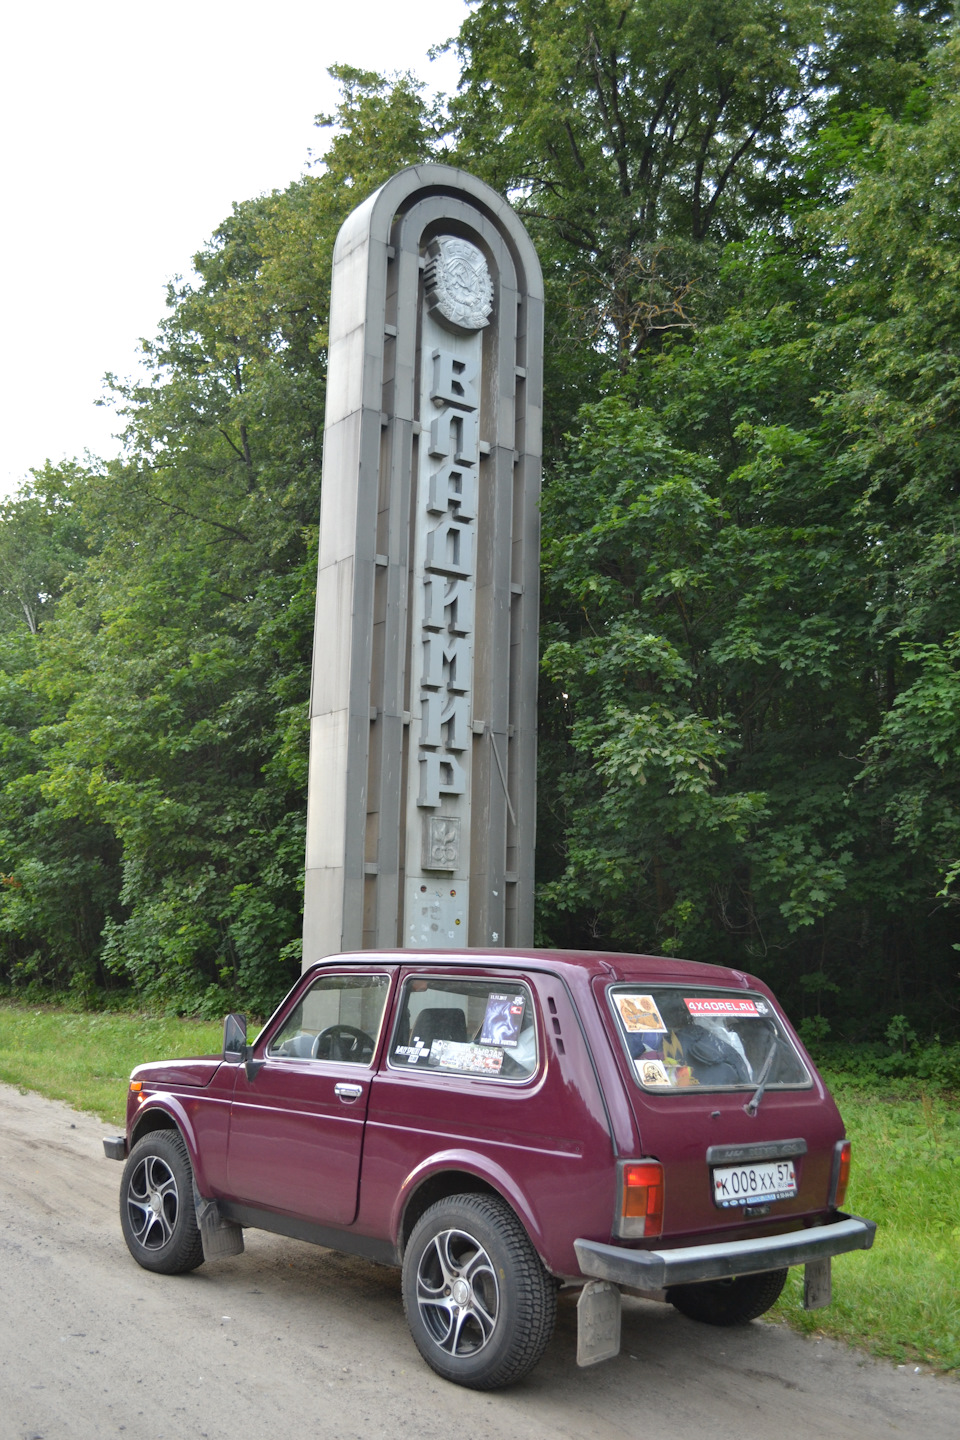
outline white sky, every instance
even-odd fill
[[[104,457],[117,453],[114,412],[95,405],[104,372],[130,376],[137,366],[137,338],[152,334],[163,314],[166,280],[189,271],[192,257],[236,201],[289,184],[326,145],[312,118],[335,107],[337,89],[325,69],[335,62],[381,71],[413,69],[434,89],[451,91],[458,71],[450,56],[431,64],[426,50],[456,33],[466,13],[465,0],[351,0],[342,4],[285,0],[35,0],[7,7],[0,33],[0,121],[3,135],[2,178],[6,218],[0,225],[0,255],[6,295],[0,351],[0,493],[12,492],[30,467],[91,451]]]

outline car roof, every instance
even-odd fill
[[[755,988],[762,985],[755,977],[731,968],[675,958],[618,952],[536,948],[498,948],[485,948],[424,950],[416,949],[369,950],[332,955],[310,967],[310,971],[342,964],[371,966],[378,962],[399,963],[410,969],[436,970],[440,963],[446,972],[507,968],[554,972],[570,980],[601,978],[630,982],[694,984],[730,988]]]

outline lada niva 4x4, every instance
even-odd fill
[[[829,1302],[831,1256],[872,1245],[874,1224],[842,1213],[851,1151],[835,1104],[769,989],[750,975],[704,964],[613,953],[406,950],[338,955],[308,969],[251,1045],[242,1016],[227,1016],[221,1056],[142,1065],[131,1075],[125,1135],[104,1141],[108,1156],[125,1161],[119,1208],[125,1241],[139,1265],[170,1275],[243,1250],[243,1228],[256,1227],[402,1267],[402,1302],[422,1358],[443,1378],[482,1390],[514,1382],[535,1366],[552,1334],[559,1286],[578,1285],[578,1361],[588,1365],[618,1352],[622,1288],[668,1302],[690,1317],[720,1326],[748,1322],[776,1302],[790,1265],[805,1265],[805,1302],[811,1309]]]

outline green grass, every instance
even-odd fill
[[[901,1362],[920,1363],[942,1371],[960,1371],[960,1103],[947,1092],[908,1093],[904,1082],[853,1085],[836,1076],[830,1081],[853,1142],[853,1168],[846,1208],[879,1222],[874,1249],[834,1260],[834,1301],[825,1311],[802,1311],[802,1270],[792,1269],[785,1293],[772,1313],[800,1331],[832,1336]],[[0,1080],[94,1113],[122,1128],[129,1070],[145,1060],[220,1052],[220,1024],[129,1014],[94,1014],[0,1002]]]
[[[836,1079],[831,1084],[853,1144],[853,1162],[846,1208],[879,1223],[873,1250],[837,1257],[833,1263],[833,1304],[822,1311],[805,1312],[802,1307],[802,1270],[792,1268],[787,1287],[770,1318],[783,1317],[797,1330],[839,1338],[898,1361],[924,1364],[942,1371],[960,1370],[960,1108],[954,1095],[921,1092],[912,1097],[845,1085]]]
[[[121,1013],[78,1013],[52,1007],[21,1006],[0,1001],[0,1080],[94,1113],[107,1122],[123,1128],[129,1071],[146,1060],[219,1053],[222,1042],[222,1024]]]

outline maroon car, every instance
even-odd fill
[[[558,1285],[580,1286],[578,1360],[589,1365],[619,1348],[620,1286],[669,1302],[690,1317],[720,1325],[747,1322],[775,1303],[790,1265],[804,1264],[809,1308],[830,1302],[830,1257],[873,1244],[874,1224],[842,1213],[851,1152],[834,1102],[768,988],[748,974],[703,964],[613,953],[406,950],[339,955],[307,970],[251,1045],[242,1016],[227,1016],[222,1056],[143,1065],[131,1076],[126,1135],[104,1142],[109,1157],[124,1160],[120,1208],[124,1238],[139,1265],[172,1274],[243,1250],[242,1228],[258,1227],[401,1267],[405,1312],[419,1352],[440,1376],[478,1389],[517,1381],[537,1363],[553,1331]]]

